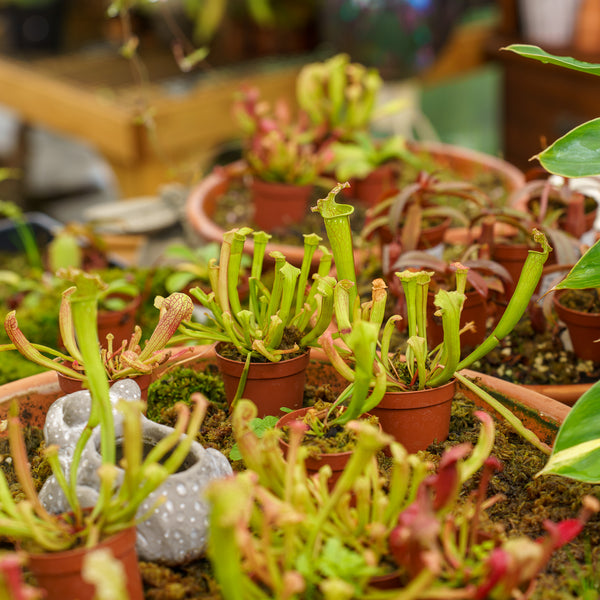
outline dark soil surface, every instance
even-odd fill
[[[527,313],[510,335],[502,339],[499,345],[483,359],[473,364],[472,369],[510,381],[528,385],[556,385],[593,383],[600,378],[600,365],[590,360],[579,359],[571,350],[567,350],[563,342],[565,334],[564,327],[557,326],[553,328],[548,327],[545,331],[535,331],[530,317]]]
[[[560,303],[570,309],[587,313],[600,313],[600,296],[597,288],[593,289],[575,290],[567,290],[560,295]]]

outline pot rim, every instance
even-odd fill
[[[460,373],[476,380],[523,405],[536,411],[544,418],[559,426],[568,414],[570,407],[548,396],[524,386],[471,370],[465,369]],[[28,395],[35,393],[58,397],[60,392],[55,371],[47,371],[11,382],[0,385],[0,418],[5,418],[12,399],[16,397],[26,399]],[[214,345],[194,347],[197,354],[197,360],[204,361],[214,360],[215,356]],[[328,363],[327,355],[320,348],[311,348],[311,362]]]

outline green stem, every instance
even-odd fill
[[[227,274],[227,290],[229,299],[229,303],[234,314],[241,310],[238,287],[239,285],[239,277],[244,246],[245,241],[247,236],[252,230],[246,226],[235,231],[231,244]]]
[[[542,251],[529,250],[527,258],[524,265],[515,290],[503,315],[493,331],[483,343],[458,364],[457,371],[466,368],[487,354],[498,345],[502,338],[509,334],[520,320],[528,305],[541,277],[544,265],[551,249],[543,233],[534,228],[533,233],[534,240],[542,246]]]
[[[295,313],[298,313],[302,309],[305,299],[307,283],[311,268],[312,260],[317,247],[322,238],[314,233],[304,235],[304,251],[298,283],[295,308]]]
[[[456,379],[465,387],[471,391],[503,417],[519,435],[545,454],[550,455],[551,449],[548,445],[542,442],[534,432],[526,428],[520,420],[507,408],[500,402],[465,376],[455,372]]]

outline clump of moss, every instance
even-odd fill
[[[200,559],[192,563],[175,568],[148,562],[140,562],[140,569],[144,585],[144,599],[149,600],[181,600],[187,598],[201,598],[205,600],[221,600],[222,598],[215,580],[212,574],[212,567],[207,559]]]
[[[204,371],[198,371],[185,367],[179,367],[172,370],[150,385],[148,393],[147,412],[148,419],[173,427],[177,419],[177,414],[174,406],[178,401],[190,405],[192,394],[198,392],[204,395],[209,401],[209,406],[197,438],[198,442],[205,448],[215,448],[227,456],[234,443],[231,421],[222,379],[214,365],[208,365]]]
[[[172,370],[150,385],[148,391],[147,414],[148,418],[159,423],[164,423],[170,419],[167,413],[178,401],[191,406],[191,395],[198,392],[204,395],[211,403],[223,409],[227,406],[223,382],[214,366],[210,365],[203,371],[199,371],[186,367],[178,367]]]
[[[50,466],[44,455],[45,445],[43,437],[43,431],[39,428],[27,426],[23,426],[22,430],[25,446],[31,469],[31,472],[36,490],[39,491],[46,480],[52,473]],[[24,497],[13,466],[8,437],[0,438],[0,465],[8,483],[12,493],[17,500],[23,499]]]

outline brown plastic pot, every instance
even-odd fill
[[[278,228],[301,222],[306,215],[310,198],[313,190],[313,185],[294,185],[282,183],[264,181],[254,177],[251,184],[252,199],[254,207],[254,220],[258,228],[268,232]]]
[[[131,527],[112,536],[90,549],[81,548],[60,552],[28,555],[28,567],[35,577],[40,588],[44,590],[46,600],[93,600],[96,596],[95,587],[84,580],[81,573],[83,562],[87,554],[94,550],[101,549],[109,549],[114,557],[122,564],[125,572],[127,592],[129,600],[143,600],[142,582],[135,548],[136,542],[136,527]]]
[[[353,453],[352,449],[344,452],[322,453],[307,456],[304,462],[306,470],[309,475],[317,474],[324,465],[328,465],[331,469],[332,473],[328,481],[329,489],[333,488],[341,475]],[[294,421],[302,421],[307,412],[310,410],[310,407],[305,407],[290,412],[281,417],[275,426],[280,429],[290,425]],[[289,449],[289,444],[280,438],[279,444],[286,457]]]
[[[455,381],[453,380],[441,387],[415,391],[399,392],[387,392],[379,404],[369,412],[378,418],[384,432],[391,435],[411,453],[426,449],[434,441],[442,442],[448,438],[452,403],[455,392]]]
[[[57,372],[58,383],[61,391],[64,395],[69,394],[79,391],[83,388],[83,383],[81,380],[67,376],[59,372]],[[130,377],[132,380],[133,378],[140,388],[141,394],[141,400],[146,401],[148,396],[148,388],[153,379],[152,374],[144,374]],[[115,382],[115,380],[109,380],[109,386],[112,386]]]
[[[580,358],[586,360],[591,360],[595,362],[600,362],[600,342],[595,341],[600,339],[600,313],[588,313],[574,310],[566,307],[560,302],[561,292],[554,294],[553,303],[554,309],[558,317],[567,327],[573,348],[574,353]]]
[[[310,349],[303,354],[290,359],[282,360],[276,363],[272,362],[251,363],[244,390],[241,397],[252,401],[257,407],[258,417],[269,415],[279,416],[282,407],[294,410],[302,407],[306,374],[306,370],[310,360]],[[236,394],[244,366],[244,362],[229,359],[219,354],[220,343],[215,347],[217,364],[223,380],[226,396],[230,406]]]

